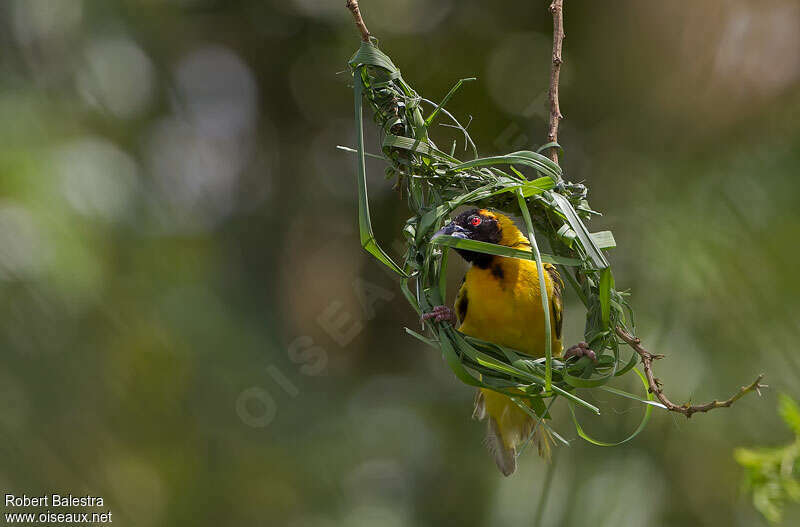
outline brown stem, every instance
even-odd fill
[[[616,327],[616,334],[624,341],[640,356],[650,392],[670,411],[684,414],[688,418],[699,412],[707,412],[713,409],[731,406],[734,402],[753,390],[761,396],[760,388],[768,387],[760,383],[764,376],[762,373],[750,384],[742,387],[731,397],[723,401],[714,400],[704,404],[692,405],[688,403],[678,405],[670,401],[664,393],[660,382],[654,375],[652,367],[654,361],[663,358],[663,355],[653,354],[646,350],[642,345],[640,339],[632,335],[621,327]]]
[[[369,42],[371,35],[366,26],[362,17],[357,0],[347,0],[346,6],[351,12],[354,18],[355,23],[358,29],[361,34],[361,37],[364,42]]]
[[[561,64],[563,63],[562,54],[562,46],[564,37],[563,18],[563,0],[553,0],[550,5],[549,9],[553,17],[553,39],[552,62],[550,77],[549,98],[550,107],[549,116],[549,124],[547,138],[548,142],[557,142],[559,125],[560,121],[563,117],[560,111],[559,98],[559,83]],[[549,148],[548,156],[553,162],[558,163],[558,148]]]

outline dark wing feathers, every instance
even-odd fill
[[[556,268],[550,264],[544,264],[544,268],[552,280],[553,284],[553,294],[550,300],[551,310],[552,317],[557,338],[561,339],[563,322],[562,316],[563,308],[563,292],[564,284]]]
[[[465,277],[461,280],[461,284],[455,303],[455,309],[458,319],[459,324],[463,323],[467,315],[468,303],[467,289],[465,285]]]

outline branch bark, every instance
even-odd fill
[[[558,141],[558,132],[560,120],[564,118],[560,111],[559,96],[559,83],[561,66],[563,62],[562,55],[562,49],[564,36],[563,17],[563,0],[553,0],[549,8],[553,18],[553,39],[552,62],[550,75],[549,98],[550,107],[549,116],[549,124],[547,137],[548,143]],[[549,149],[548,156],[553,162],[558,163],[558,147],[553,147]]]
[[[346,0],[346,6],[351,12],[354,18],[355,23],[358,29],[361,34],[361,37],[364,42],[369,42],[371,35],[366,26],[362,17],[357,0]]]
[[[708,403],[693,405],[686,403],[679,405],[670,401],[664,393],[659,379],[655,377],[652,367],[654,361],[663,358],[663,355],[651,353],[642,346],[641,340],[618,326],[615,333],[640,356],[650,392],[670,411],[683,414],[689,419],[695,413],[707,412],[717,408],[729,407],[736,401],[748,393],[754,391],[760,396],[760,389],[768,387],[760,383],[765,374],[760,374],[753,382],[740,388],[734,395],[723,401],[714,400]]]
[[[653,361],[663,358],[663,355],[654,354],[646,350],[642,345],[641,340],[628,332],[623,327],[615,327],[616,334],[640,356],[650,392],[670,411],[682,414],[689,418],[695,413],[702,413],[718,408],[729,407],[736,401],[748,393],[754,391],[760,395],[760,389],[767,386],[760,383],[764,375],[759,375],[751,384],[741,387],[734,395],[723,401],[714,400],[705,404],[691,405],[687,403],[680,405],[674,403],[664,394],[660,380],[656,378],[653,369]],[[553,20],[553,43],[549,93],[549,124],[547,138],[548,142],[558,142],[559,121],[564,118],[560,111],[559,94],[559,82],[561,66],[563,62],[562,51],[564,35],[563,18],[563,0],[553,0],[549,7]],[[547,156],[558,165],[558,147],[551,147]]]

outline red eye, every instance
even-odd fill
[[[470,224],[473,226],[477,226],[481,224],[482,222],[481,218],[477,216],[475,216],[470,219]]]

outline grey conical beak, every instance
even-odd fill
[[[452,222],[447,225],[438,231],[432,236],[432,240],[440,236],[445,235],[449,235],[458,238],[467,239],[468,235],[467,231],[460,226]]]

